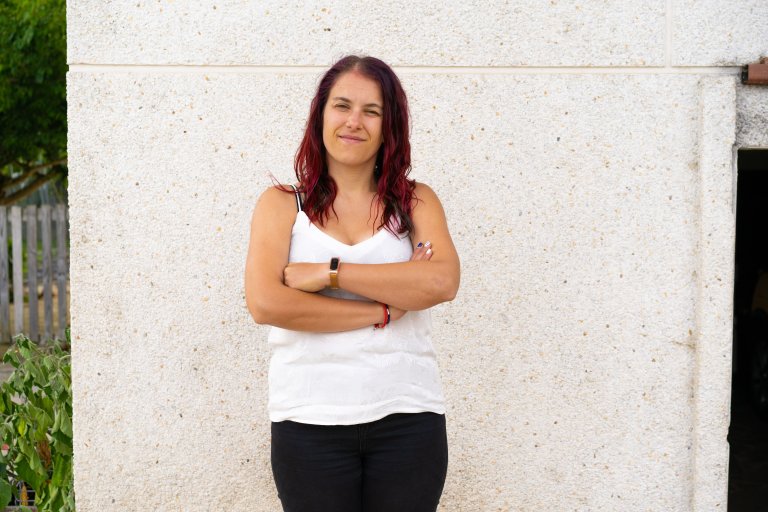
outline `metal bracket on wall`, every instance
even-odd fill
[[[760,62],[758,63],[745,65],[742,69],[741,80],[743,84],[752,85],[768,85],[768,57],[761,57]]]

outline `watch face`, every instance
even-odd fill
[[[339,258],[334,257],[334,258],[331,259],[330,265],[330,269],[331,271],[335,271],[338,270],[339,262]]]

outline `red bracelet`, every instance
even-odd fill
[[[374,324],[374,328],[376,329],[380,329],[386,327],[390,322],[390,313],[388,305],[382,303],[384,317],[383,318],[383,322]]]

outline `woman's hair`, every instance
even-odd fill
[[[323,114],[331,89],[341,75],[352,70],[376,82],[380,86],[383,102],[382,131],[383,142],[377,154],[374,174],[377,190],[377,196],[383,207],[380,226],[394,233],[404,233],[413,229],[411,214],[415,181],[408,178],[410,168],[409,115],[406,95],[397,76],[387,64],[377,58],[349,55],[336,62],[323,76],[312,101],[304,135],[296,154],[294,167],[301,191],[305,193],[304,209],[310,220],[324,226],[333,205],[337,190],[336,184],[329,174],[326,162],[326,150],[323,143]]]

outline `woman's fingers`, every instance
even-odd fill
[[[427,261],[431,258],[432,254],[432,247],[431,242],[428,241],[423,243],[420,242],[414,250],[412,256],[411,261]]]

